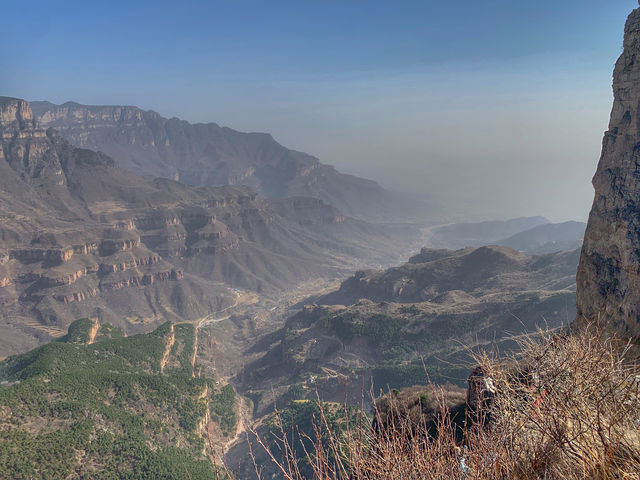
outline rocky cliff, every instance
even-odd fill
[[[578,321],[599,319],[612,325],[622,333],[640,338],[640,9],[635,9],[628,18],[625,28],[623,51],[615,67],[613,78],[614,101],[609,127],[604,137],[601,157],[593,181],[595,196],[586,231],[577,278],[577,297]]]
[[[424,219],[436,213],[434,207],[386,190],[373,181],[341,173],[312,156],[285,148],[274,140],[271,135],[262,133],[244,133],[212,123],[194,124],[175,118],[167,119],[152,111],[144,111],[134,106],[88,106],[70,102],[57,106],[48,102],[32,102],[38,123],[44,128],[54,128],[74,145],[104,152],[116,160],[120,166],[141,176],[170,178],[193,186],[247,185],[264,197],[283,198],[294,196],[314,197],[336,207],[346,214],[368,220],[397,222],[401,219]]]
[[[197,319],[221,308],[233,297],[220,282],[270,295],[299,282],[343,274],[362,262],[379,262],[403,242],[384,227],[374,227],[349,218],[317,200],[291,200],[272,205],[259,199],[249,187],[190,187],[169,179],[146,180],[119,168],[114,160],[102,153],[73,146],[51,129],[42,130],[33,119],[30,105],[24,100],[0,97],[0,302],[4,313],[0,322],[7,333],[0,341],[0,355],[24,350],[62,331],[73,319],[85,316],[111,322],[130,332],[146,331],[160,321]]]

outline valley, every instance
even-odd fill
[[[0,480],[640,480],[640,8],[620,2],[219,2],[48,2],[33,0],[2,5],[4,44],[0,99]]]
[[[486,350],[503,353],[517,348],[518,339],[540,327],[554,329],[570,323],[575,314],[575,275],[584,223],[553,224],[543,217],[463,224],[446,223],[426,207],[419,217],[371,184],[339,174],[310,157],[286,150],[267,137],[242,134],[212,125],[191,125],[130,107],[33,104],[4,96],[0,100],[0,132],[2,136],[0,226],[0,299],[2,303],[0,355],[7,395],[18,395],[24,379],[36,383],[50,380],[39,372],[20,374],[27,360],[70,343],[97,355],[128,342],[142,342],[142,352],[155,351],[149,359],[119,357],[138,373],[146,415],[171,417],[141,385],[174,380],[172,370],[180,371],[195,379],[206,379],[204,392],[197,391],[198,427],[179,433],[188,439],[184,461],[198,472],[202,458],[229,465],[238,478],[252,478],[246,432],[269,425],[273,409],[305,404],[318,396],[327,402],[361,404],[364,391],[378,393],[432,381],[449,385],[464,385],[475,351]],[[221,179],[206,172],[225,172],[218,163],[234,154],[245,172]],[[42,435],[55,435],[63,415],[46,413]],[[334,187],[367,199],[367,209],[350,197],[331,197]],[[80,467],[70,459],[58,467],[99,472],[104,465]],[[74,447],[90,457],[94,445],[85,443],[91,434]],[[130,414],[139,415],[136,402],[118,404]],[[65,362],[59,374],[77,376],[79,371]],[[26,408],[24,397],[16,397],[12,408]],[[164,436],[146,440],[170,447]],[[372,223],[370,207],[383,211]],[[102,410],[102,400],[83,408]],[[175,163],[187,151],[192,152],[185,163]],[[393,223],[383,214],[396,208]],[[280,171],[278,178],[266,176],[269,170]],[[291,178],[281,174],[290,170],[298,172]],[[103,380],[119,385],[117,376]],[[154,345],[161,331],[162,346]]]
[[[11,343],[0,344],[0,356],[21,352],[53,337],[77,318],[90,317],[117,325],[129,333],[142,333],[166,321],[193,321],[234,303],[234,296],[227,287],[248,289],[266,298],[278,298],[280,293],[301,283],[339,278],[359,266],[391,263],[419,240],[418,229],[410,225],[402,227],[372,224],[346,216],[320,199],[287,199],[272,203],[245,186],[191,187],[166,178],[145,179],[120,169],[114,160],[101,153],[74,147],[52,130],[43,130],[33,116],[29,102],[3,97],[0,101],[0,128],[2,135],[0,190],[0,301],[5,312],[0,321],[11,333]]]
[[[252,401],[254,426],[264,434],[274,407],[285,409],[293,402],[313,402],[317,396],[326,402],[369,406],[371,396],[433,381],[439,384],[464,386],[474,362],[472,354],[483,350],[501,354],[518,349],[520,338],[535,332],[537,328],[552,329],[569,325],[575,315],[575,273],[580,250],[559,252],[540,256],[529,256],[504,247],[493,246],[450,251],[425,248],[405,265],[381,271],[360,272],[338,284],[327,285],[322,294],[313,295],[291,308],[286,308],[287,301],[262,329],[250,322],[250,313],[242,310],[208,330],[201,342],[213,341],[201,353],[201,359],[230,381],[240,393]],[[245,435],[232,444],[225,458],[239,478],[254,478],[252,463],[247,461],[248,443]],[[266,472],[270,472],[268,459],[261,457]],[[229,359],[225,369],[220,367],[221,358]],[[429,287],[418,295],[416,286]]]

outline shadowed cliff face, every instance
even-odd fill
[[[624,50],[616,64],[613,77],[614,102],[609,127],[604,137],[601,158],[593,181],[595,196],[586,231],[577,279],[577,298],[578,320],[599,318],[611,324],[622,333],[639,338],[640,334],[640,9],[636,9],[629,17],[625,27]]]

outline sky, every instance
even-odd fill
[[[31,0],[27,2],[0,1],[3,22],[0,31],[0,95],[61,103],[71,100],[87,104],[131,104],[195,122],[211,121],[243,131],[269,132],[285,146],[310,153],[344,172],[374,179],[385,187],[437,200],[452,211],[480,219],[495,219],[526,215],[544,215],[554,221],[586,220],[594,194],[590,182],[596,167],[612,103],[611,73],[621,50],[624,22],[629,12],[639,4],[634,0],[504,0],[470,1],[394,0],[116,1],[104,2]]]

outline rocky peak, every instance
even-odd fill
[[[30,104],[25,100],[6,97],[0,97],[0,160],[4,159],[12,169],[21,174],[24,179],[35,179],[55,185],[61,186],[66,182],[61,164],[58,155],[53,147],[53,132],[48,133],[44,130],[36,127]]]
[[[593,181],[595,196],[586,231],[577,278],[577,296],[578,322],[598,319],[614,326],[619,332],[640,339],[640,9],[635,9],[626,21],[623,51],[616,64],[613,77],[614,102],[608,131],[604,135],[601,157]]]
[[[34,125],[32,110],[28,102],[24,100],[7,97],[0,97],[0,127],[3,131],[8,129],[17,130],[32,129]]]

